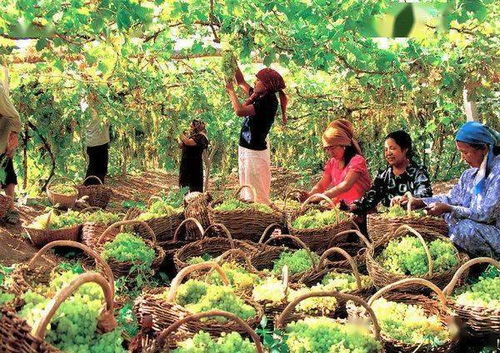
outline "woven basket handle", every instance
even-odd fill
[[[182,269],[171,282],[171,286],[166,299],[167,302],[173,302],[175,298],[178,288],[182,282],[185,277],[189,274],[195,271],[206,269],[212,269],[216,270],[219,274],[221,278],[224,285],[229,285],[229,281],[225,273],[217,262],[205,262],[203,263],[188,266]]]
[[[442,290],[445,295],[451,295],[458,281],[465,271],[469,269],[473,265],[481,263],[488,263],[494,266],[498,269],[500,269],[500,262],[488,257],[478,257],[480,258],[475,258],[468,261],[461,266],[456,272],[449,284]]]
[[[83,180],[82,184],[84,184],[87,180],[92,179],[97,179],[99,181],[100,185],[104,185],[103,184],[102,180],[98,177],[94,175],[91,175],[87,177]]]
[[[290,235],[280,234],[282,235],[277,235],[273,236],[267,240],[264,244],[265,245],[266,245],[273,240],[284,239],[290,239],[292,240],[302,248],[305,249],[309,256],[312,262],[313,266],[313,268],[317,270],[318,268],[318,264],[314,258],[308,246],[301,240],[297,237]]]
[[[196,321],[206,317],[221,316],[233,321],[237,323],[240,327],[244,329],[246,333],[250,336],[255,344],[257,353],[264,353],[264,351],[259,337],[251,327],[244,321],[240,318],[228,312],[215,310],[212,310],[207,312],[199,313],[191,315],[179,320],[172,324],[161,332],[156,340],[154,345],[153,352],[157,352],[161,349],[167,349],[165,350],[160,350],[167,353],[171,352],[166,344],[168,340],[168,336],[180,327],[188,322],[192,321]]]
[[[74,190],[77,190],[76,187],[77,186],[75,182],[71,179],[66,177],[55,177],[57,178],[53,178],[47,185],[47,189],[50,189],[50,186],[56,181],[68,181],[72,184],[70,185],[76,189]]]
[[[443,292],[439,289],[436,285],[429,281],[421,278],[406,278],[408,279],[403,279],[396,282],[390,284],[382,288],[378,291],[368,300],[368,304],[372,305],[375,300],[379,298],[384,294],[392,290],[403,287],[411,285],[417,284],[428,287],[432,290],[437,294],[439,300],[444,308],[446,308],[446,299]]]
[[[328,249],[322,254],[322,255],[319,261],[318,267],[318,271],[321,270],[321,269],[323,265],[326,267],[326,264],[322,264],[324,263],[331,254],[337,253],[342,255],[349,263],[353,271],[353,274],[356,280],[357,285],[358,289],[362,290],[362,286],[361,279],[359,273],[358,267],[356,263],[352,257],[344,250],[338,247],[333,247]]]
[[[349,230],[343,231],[338,233],[331,239],[329,243],[328,248],[330,248],[335,244],[331,244],[335,241],[336,241],[338,236],[346,234],[353,233],[357,235],[367,247],[368,250],[372,249],[373,246],[369,240],[357,229],[351,229]]]
[[[102,289],[104,294],[106,305],[106,310],[99,319],[99,327],[105,329],[105,332],[109,332],[118,326],[114,318],[114,310],[113,305],[114,301],[113,296],[114,295],[106,279],[101,275],[97,273],[85,273],[78,276],[65,287],[61,289],[49,303],[41,319],[35,325],[34,336],[42,340],[44,339],[47,326],[61,304],[79,288],[83,284],[91,282],[97,283]],[[106,323],[102,321],[106,319]]]
[[[291,195],[299,193],[299,194],[303,192],[303,190],[299,189],[292,189],[286,193],[284,200],[284,206],[282,211],[285,212],[286,212],[287,208],[287,202]]]
[[[424,250],[425,250],[428,261],[429,266],[428,275],[430,278],[433,274],[433,269],[434,265],[429,248],[428,248],[427,244],[421,234],[413,228],[405,224],[404,224],[399,227],[399,229],[398,227],[394,233],[395,236],[403,235],[407,232],[413,233],[420,241],[423,246]]]
[[[178,235],[182,227],[186,225],[185,224],[190,222],[194,223],[197,229],[200,234],[200,239],[203,238],[205,231],[204,231],[202,226],[198,220],[194,218],[190,217],[191,218],[186,218],[186,219],[182,221],[176,229],[173,236],[173,242],[177,242],[178,240]]]
[[[123,220],[125,221],[120,221],[116,222],[111,225],[102,233],[97,242],[97,244],[100,244],[105,238],[107,234],[111,232],[115,227],[128,225],[135,224],[139,224],[145,227],[146,230],[149,234],[155,246],[157,242],[156,236],[154,232],[149,226],[146,222],[138,220]]]
[[[263,232],[259,240],[258,244],[262,244],[265,238],[268,234],[270,230],[274,227],[275,227],[279,228],[281,225],[277,223],[273,223],[266,227],[266,228]]]
[[[241,190],[245,188],[249,188],[252,194],[252,202],[256,202],[257,197],[255,188],[251,185],[250,184],[246,184],[239,186],[236,190],[233,197],[238,198],[238,194]]]
[[[335,207],[335,205],[333,201],[327,196],[324,194],[320,193],[316,193],[307,198],[303,203],[301,207],[300,211],[303,212],[306,206],[310,203],[313,198],[318,197],[322,198],[327,201],[330,205],[331,207]],[[338,224],[338,219],[337,222]]]
[[[229,239],[231,247],[233,250],[235,247],[234,240],[230,232],[224,224],[220,223],[213,223],[206,228],[204,233],[201,239],[204,239],[208,233],[209,230],[216,227],[220,227],[225,234],[228,239]]]
[[[160,201],[164,201],[163,200],[161,197],[154,195],[152,196],[148,199],[147,205],[148,209],[151,205],[152,201],[156,200]]]
[[[140,210],[138,208],[134,207],[133,207],[128,209],[123,219],[124,220],[130,220],[136,218],[140,214]]]
[[[109,286],[114,294],[114,277],[112,271],[107,262],[103,260],[99,254],[89,247],[81,243],[73,241],[67,240],[57,240],[51,242],[47,244],[38,251],[29,262],[27,266],[29,269],[35,262],[39,258],[49,250],[55,247],[63,246],[67,246],[80,249],[90,256],[94,259],[96,264],[96,268],[100,265],[103,270],[105,276],[109,281]]]
[[[226,251],[215,259],[217,262],[221,261],[221,262],[225,260],[228,257],[234,254],[235,255],[243,259],[248,270],[252,272],[258,272],[257,270],[252,264],[250,259],[245,252],[240,249],[235,248],[237,249],[230,249]]]
[[[287,318],[293,311],[298,304],[302,301],[309,298],[314,297],[334,297],[346,301],[352,301],[359,305],[363,306],[367,311],[370,315],[375,331],[375,336],[377,340],[380,340],[380,327],[377,319],[375,314],[369,304],[361,298],[357,296],[352,295],[335,291],[318,291],[316,292],[312,292],[306,293],[298,297],[288,304],[287,306],[279,316],[276,322],[276,328],[283,329]]]

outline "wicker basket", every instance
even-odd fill
[[[136,220],[126,220],[117,222],[108,227],[101,235],[98,240],[96,246],[96,251],[100,253],[103,251],[105,242],[112,240],[117,235],[114,232],[114,228],[128,225],[141,224],[143,229],[147,230],[148,233],[152,240],[144,239],[147,245],[155,250],[156,256],[151,266],[152,273],[156,272],[162,264],[165,257],[165,251],[159,246],[157,244],[155,233],[150,229],[146,223]],[[123,276],[128,276],[130,279],[136,276],[129,272],[133,266],[138,264],[130,261],[124,262],[120,262],[110,258],[107,261],[113,272],[116,277]]]
[[[300,229],[292,227],[292,222],[301,215],[308,209],[307,206],[313,198],[318,197],[322,198],[328,202],[333,208],[335,206],[332,200],[324,194],[314,194],[307,199],[302,205],[300,213],[296,213],[293,217],[289,219],[288,228],[291,234],[295,235],[300,239],[313,251],[320,253],[322,253],[328,249],[328,245],[333,243],[339,239],[335,236],[344,231],[352,229],[357,229],[357,227],[353,221],[352,216],[347,220],[341,222],[338,218],[335,223],[325,227],[309,229]]]
[[[32,243],[37,247],[41,247],[48,243],[58,240],[65,240],[78,241],[81,227],[81,225],[79,224],[66,228],[52,230],[48,229],[38,229],[29,227],[25,222],[22,226],[24,230],[28,235]],[[47,226],[49,225],[53,210],[49,214],[47,222]]]
[[[172,239],[174,234],[176,230],[184,219],[185,219],[184,212],[180,212],[167,216],[163,216],[146,220],[143,220],[155,234],[159,242],[167,241]],[[142,234],[148,231],[143,228],[140,224],[136,226],[136,231]],[[148,208],[154,200],[161,200],[161,198],[157,196],[151,196],[148,202]]]
[[[288,201],[292,195],[297,194],[301,194],[303,191],[299,189],[290,189],[286,194],[284,200],[283,198],[284,203],[283,208],[278,207],[275,203],[275,207],[282,213],[282,223],[287,226],[285,229],[285,232],[290,232],[287,228],[289,223],[290,223],[289,220],[296,217],[296,216],[300,214],[300,209],[292,209],[288,207]],[[299,196],[295,199],[300,202],[300,200]]]
[[[192,314],[183,307],[175,303],[176,292],[185,277],[189,275],[193,272],[214,269],[219,273],[224,284],[230,284],[224,272],[218,264],[214,262],[206,262],[200,264],[192,265],[182,269],[172,281],[171,286],[168,292],[168,296],[164,299],[155,295],[158,291],[158,289],[151,293],[144,294],[135,300],[134,309],[140,321],[145,317],[151,317],[153,330],[157,332],[162,331],[168,326],[185,317]],[[191,334],[195,334],[202,329],[210,334],[219,335],[224,332],[230,332],[235,331],[243,334],[246,333],[243,329],[233,322],[219,322],[215,320],[207,320],[194,325],[186,325],[185,330]],[[255,302],[245,299],[246,303],[252,305],[256,311],[256,316],[245,320],[249,326],[254,327],[258,325],[263,315],[263,310],[261,306]]]
[[[291,302],[275,320],[276,324],[275,327],[280,330],[284,330],[287,324],[297,320],[303,319],[306,317],[310,317],[310,315],[299,314],[294,312],[295,307],[304,300],[313,297],[335,297],[340,302],[344,302],[351,301],[363,307],[369,313],[372,323],[374,336],[378,341],[382,342],[379,324],[374,312],[364,300],[356,296],[344,293],[333,291],[320,291],[316,292],[312,292],[301,295]],[[336,320],[340,323],[346,322],[343,320]]]
[[[81,241],[86,245],[93,248],[96,246],[98,240],[101,235],[111,224],[98,223],[92,222],[86,222],[82,225],[81,232]],[[132,219],[135,211],[136,213],[136,209],[130,208],[124,216],[122,220],[124,221]],[[92,210],[102,210],[98,207],[89,207],[82,210],[81,213]],[[114,228],[114,234],[112,234],[112,238],[121,230]]]
[[[260,236],[267,226],[274,223],[280,223],[282,216],[278,210],[276,210],[272,213],[267,213],[253,209],[249,209],[225,211],[215,210],[215,207],[224,201],[222,199],[209,203],[208,212],[211,224],[224,224],[235,239],[257,242]],[[253,199],[256,200],[255,189],[250,185],[241,185],[236,191],[234,197],[236,197],[240,190],[244,188],[249,188],[254,196]],[[245,202],[251,203],[252,202],[242,200]]]
[[[9,210],[13,208],[14,206],[14,201],[12,197],[5,195],[0,195],[0,218],[3,218]]]
[[[410,276],[392,273],[387,270],[378,262],[376,258],[390,241],[406,235],[409,232],[415,235],[421,242],[425,250],[428,259],[429,269],[426,275],[419,277],[429,281],[442,288],[449,283],[454,274],[462,264],[469,260],[466,254],[457,252],[458,265],[444,272],[438,273],[433,273],[433,263],[430,251],[425,240],[429,240],[441,239],[447,241],[451,241],[437,233],[429,231],[420,233],[406,225],[402,225],[390,236],[386,237],[383,243],[369,247],[366,253],[366,263],[368,272],[377,288],[381,288],[398,281],[407,278],[413,278]],[[422,286],[417,285],[412,287],[408,286],[406,291],[418,292],[422,290]]]
[[[210,221],[208,213],[208,206],[212,199],[211,195],[207,192],[205,193],[195,192],[191,192],[186,195],[184,199],[184,212],[185,218],[192,218],[196,219],[204,229],[210,226]],[[196,229],[196,225],[186,225],[186,240],[194,240],[198,234],[198,230]]]
[[[56,178],[49,182],[46,189],[47,195],[50,201],[54,205],[58,205],[63,208],[73,208],[78,197],[78,192],[77,188],[75,184],[70,178],[61,177],[56,179]],[[75,190],[73,194],[69,195],[55,193],[51,189],[52,183],[53,185],[54,180],[62,180],[69,181],[73,186]]]
[[[87,202],[90,206],[97,207],[104,209],[106,208],[113,194],[113,192],[111,188],[104,185],[100,178],[96,176],[92,175],[86,178],[81,185],[76,186],[78,193],[78,199],[84,196],[88,196]],[[99,181],[99,185],[89,185],[87,186],[83,184],[90,179],[96,179]]]
[[[391,284],[381,289],[369,299],[368,304],[372,305],[375,300],[382,297],[390,301],[421,306],[428,315],[437,315],[442,323],[453,333],[455,330],[450,312],[446,305],[446,300],[441,290],[434,284],[426,280],[418,278],[409,278]],[[453,336],[443,344],[437,347],[422,344],[418,345],[408,344],[394,339],[388,336],[382,330],[381,335],[386,351],[390,353],[411,353],[420,351],[425,352],[439,353],[456,352],[454,350],[458,340],[458,336]],[[393,290],[408,286],[414,287],[415,285],[426,286],[437,294],[439,302],[426,296],[399,292],[387,293]]]
[[[428,216],[418,217],[412,217],[410,214],[412,207],[411,205],[414,199],[411,194],[407,193],[408,198],[407,211],[407,216],[401,217],[389,218],[383,217],[379,214],[375,213],[367,215],[367,228],[368,234],[372,242],[376,244],[384,241],[386,237],[393,233],[402,225],[407,225],[419,232],[424,233],[428,231],[438,233],[443,236],[448,236],[448,224],[441,218]]]
[[[341,248],[345,251],[352,257],[353,257],[359,268],[364,270],[365,268],[366,251],[371,245],[368,239],[357,229],[351,229],[336,234],[335,236],[328,245],[328,249],[335,247]],[[333,267],[338,268],[350,269],[351,267],[349,260],[340,255],[340,259],[336,257],[333,261],[329,260],[329,264]],[[357,236],[359,240],[355,242],[350,239],[351,235]]]
[[[211,224],[205,231],[201,239],[187,244],[175,252],[173,259],[177,272],[190,265],[186,262],[191,258],[205,254],[209,254],[213,257],[216,257],[231,249],[240,249],[250,254],[254,253],[256,250],[255,246],[243,241],[233,239],[229,230],[223,224]],[[208,231],[215,227],[221,230],[226,236],[226,238],[219,237],[211,238],[207,237]]]
[[[472,336],[479,337],[489,335],[500,335],[500,309],[477,306],[465,305],[456,303],[450,296],[454,289],[460,277],[473,265],[478,264],[488,263],[500,269],[500,263],[492,258],[482,257],[473,259],[467,262],[460,267],[449,284],[443,290],[444,294],[448,296],[448,303],[451,309],[458,315],[468,334]]]

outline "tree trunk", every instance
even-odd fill
[[[466,89],[464,89],[463,92],[464,109],[467,117],[467,121],[477,121],[477,105],[475,101],[471,101],[469,91]]]
[[[29,137],[28,132],[29,127],[26,123],[25,128],[23,140],[23,170],[24,176],[23,185],[23,189],[26,190],[28,182],[28,170],[27,149],[28,141]]]

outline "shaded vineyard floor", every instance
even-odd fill
[[[111,177],[107,180],[107,184],[113,189],[114,195],[107,209],[116,212],[126,212],[122,204],[125,200],[140,201],[146,202],[151,196],[164,192],[168,192],[170,188],[178,184],[178,175],[157,170],[145,172],[140,175],[131,175]],[[21,221],[16,225],[0,224],[0,263],[6,265],[27,262],[37,250],[23,235],[22,222],[30,223],[32,219],[43,213],[46,206],[42,204],[36,204],[30,203],[30,205],[21,205],[17,206],[21,216]],[[272,168],[271,188],[274,196],[283,197],[287,189],[294,187],[299,177],[297,173],[278,168]],[[211,185],[219,185],[210,188],[216,198],[220,196],[223,190],[236,189],[238,185],[238,176],[234,173],[226,178],[211,180]],[[439,183],[435,185],[436,192],[443,192],[449,189],[453,183]],[[42,258],[40,265],[46,265],[55,260],[54,256],[50,255]]]

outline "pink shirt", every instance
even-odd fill
[[[338,161],[334,158],[330,159],[325,166],[324,174],[331,176],[331,182],[328,188],[334,187],[343,181],[350,170],[351,170],[360,174],[358,179],[349,190],[337,196],[335,201],[338,202],[343,199],[348,204],[361,198],[365,192],[369,190],[371,186],[371,179],[365,158],[357,153],[350,161],[344,169],[340,169],[338,166]]]

